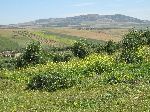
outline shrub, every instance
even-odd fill
[[[150,45],[150,32],[148,28],[145,30],[140,30],[139,33],[140,31],[140,36],[141,36],[144,44],[149,45]]]
[[[96,50],[96,53],[104,53],[104,52],[110,55],[114,53],[114,52],[120,48],[120,47],[119,43],[116,43],[111,40],[107,42],[103,45],[104,44],[99,44],[99,45]]]
[[[39,42],[34,42],[30,44],[29,44],[22,55],[17,59],[17,63],[16,66],[19,67],[27,66],[29,64],[34,64],[32,65],[42,63],[44,62],[43,52],[42,54],[42,48]]]
[[[89,74],[96,73],[98,75],[100,75],[104,72],[110,72],[112,69],[112,64],[111,66],[106,62],[97,61],[93,63],[88,65],[86,69],[85,68],[85,73],[88,72]]]
[[[141,55],[140,57],[136,52],[137,51],[127,50],[122,50],[122,52],[120,58],[126,62],[127,63],[138,63],[142,62],[143,59]]]
[[[53,55],[53,62],[68,62],[72,57],[73,59],[73,57],[72,53],[68,52],[65,52],[61,53],[57,53]]]
[[[72,48],[72,53],[73,51],[74,56],[81,58],[85,58],[89,53],[89,47],[86,43],[85,41],[78,41],[80,42],[75,42]]]
[[[71,87],[75,84],[75,81],[70,78],[67,77],[60,73],[52,72],[54,73],[45,74],[41,74],[36,76],[31,79],[28,85],[28,89],[35,90],[41,90],[43,89],[49,91],[55,91],[61,89],[63,89]]]
[[[108,41],[104,47],[105,51],[106,52],[110,55],[114,53],[115,52],[117,47],[116,46],[115,41],[114,43],[111,39],[110,41]]]
[[[128,34],[126,34],[121,43],[122,43],[122,48],[121,59],[128,63],[140,62],[142,59],[142,58],[138,56],[136,52],[141,45],[145,44],[144,38],[142,37],[141,36],[141,31],[137,31],[133,29],[131,30],[130,30]]]
[[[8,58],[4,59],[0,59],[0,70],[3,69],[7,69],[11,70],[15,69],[15,59],[11,58],[6,59]]]
[[[97,47],[95,52],[97,53],[101,53],[105,52],[105,46],[101,44],[99,44],[98,47]]]

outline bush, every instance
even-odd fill
[[[113,68],[111,64],[111,66],[106,62],[97,61],[93,63],[88,65],[86,69],[84,70],[86,75],[86,72],[90,74],[94,73],[98,75],[100,75],[105,72],[110,72],[112,69]]]
[[[116,46],[115,42],[114,42],[111,40],[107,42],[104,48],[105,49],[105,53],[106,52],[110,55],[114,53],[115,52],[117,47]]]
[[[146,41],[142,35],[142,33],[141,33],[142,31],[137,31],[133,29],[127,34],[126,34],[121,43],[122,43],[122,48],[121,59],[125,61],[126,63],[130,63],[139,62],[143,59],[139,56],[138,56],[136,52],[137,52],[138,48],[142,45],[146,43]]]
[[[42,49],[42,48],[39,42],[34,42],[30,44],[29,44],[22,55],[17,59],[17,63],[16,66],[19,67],[23,67],[28,65],[31,64],[35,65],[36,64],[43,63],[45,61],[43,56]]]
[[[63,89],[71,87],[75,84],[75,81],[63,75],[64,74],[53,72],[55,73],[44,74],[40,75],[42,74],[36,76],[31,79],[29,83],[27,88],[33,90],[44,90],[42,89],[49,91],[55,91],[61,89]]]
[[[143,59],[141,55],[140,57],[136,52],[137,51],[127,50],[122,50],[121,56],[120,56],[122,60],[123,60],[127,63],[138,63],[142,62]]]
[[[119,44],[116,43],[111,40],[107,42],[103,45],[104,44],[99,44],[99,45],[96,50],[96,53],[104,53],[104,52],[108,54],[109,55],[114,54],[112,53],[116,52],[116,49],[117,51],[120,47]]]
[[[11,58],[6,59],[8,58],[4,59],[0,59],[0,70],[3,69],[7,69],[11,70],[15,69],[15,59]]]
[[[57,53],[53,55],[53,62],[67,62],[73,57],[72,53],[68,52],[65,52],[61,53]]]
[[[148,28],[145,30],[140,30],[139,33],[142,38],[144,44],[149,45],[150,45],[150,32]]]
[[[81,41],[74,43],[74,44],[72,48],[72,51],[74,55],[75,56],[81,58],[85,58],[89,53],[89,47],[86,43],[85,41]]]
[[[95,51],[97,53],[101,53],[105,52],[105,46],[101,44],[99,44]]]

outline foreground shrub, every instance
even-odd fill
[[[53,62],[67,62],[71,60],[73,58],[73,54],[69,52],[64,52],[62,53],[55,53],[53,56]]]
[[[34,42],[30,44],[29,44],[22,55],[17,59],[17,63],[16,66],[18,67],[22,67],[26,66],[30,64],[34,64],[32,65],[43,63],[44,61],[43,55],[42,48],[39,42]]]
[[[140,57],[142,57],[143,61],[148,62],[150,61],[150,47],[148,46],[142,46],[140,47],[139,47],[137,51],[137,55]]]
[[[120,48],[119,43],[116,43],[111,40],[109,41],[108,41],[104,44],[99,44],[99,45],[96,49],[96,53],[107,53],[108,55],[112,55],[114,53]]]
[[[104,47],[105,52],[106,52],[110,55],[114,53],[116,51],[117,47],[116,43],[111,40],[109,41],[108,41]]]
[[[86,43],[85,41],[81,41],[74,43],[74,44],[72,48],[72,51],[74,55],[75,56],[81,58],[85,58],[89,53],[89,47]]]
[[[65,76],[60,73],[53,72],[55,73],[44,74],[40,75],[42,74],[36,76],[31,79],[28,85],[28,89],[35,90],[41,90],[43,89],[49,91],[55,91],[61,89],[63,89],[71,87],[75,84],[75,81],[70,78],[69,78]]]
[[[85,70],[84,69],[85,73],[91,74],[93,73],[99,75],[100,75],[105,72],[110,72],[113,68],[113,64],[111,64],[111,65],[106,62],[108,61],[97,61],[93,63],[91,61],[91,64],[87,65],[86,69]]]
[[[8,69],[11,70],[15,69],[15,59],[11,58],[7,58],[9,59],[0,59],[0,70],[4,69]]]
[[[139,56],[138,56],[136,52],[140,46],[146,44],[146,41],[142,35],[141,31],[138,31],[133,29],[131,30],[130,30],[128,34],[126,34],[121,43],[122,43],[122,50],[121,59],[125,61],[127,63],[132,63],[139,62],[143,59]]]
[[[150,70],[150,63],[148,62],[143,62],[145,63],[140,63],[128,64],[122,63],[116,64],[116,68],[115,66],[113,71],[109,73],[107,72],[103,74],[102,73],[101,80],[101,81],[105,83],[106,84],[110,83],[109,84],[123,83],[134,84],[140,82],[138,81],[142,81],[149,82],[150,80],[150,74],[149,76]]]
[[[139,56],[136,51],[133,51],[129,49],[130,50],[122,50],[122,52],[120,58],[126,62],[127,63],[139,63],[143,61],[143,60],[142,56]]]

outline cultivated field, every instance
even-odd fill
[[[116,42],[121,40],[122,36],[129,30],[127,29],[107,29],[91,30],[80,30],[76,29],[60,28],[54,28],[56,29],[52,28],[54,29],[48,29],[48,31],[49,31],[62,34],[70,35],[74,36],[81,37],[88,39],[92,39],[106,41],[111,40],[116,41]]]
[[[53,28],[49,29],[0,29],[0,51],[9,50],[11,50],[25,47],[27,44],[34,40],[36,41],[40,41],[44,46],[51,46],[62,47],[66,46],[71,45],[76,41],[82,39],[86,39],[90,41],[95,41],[96,43],[96,40],[103,41],[105,41],[112,40],[116,42],[120,40],[121,40],[122,36],[129,30],[125,29],[106,29],[87,31],[88,30],[83,30],[60,28]],[[17,31],[20,31],[20,34],[17,33]],[[28,32],[23,32],[26,31]],[[44,31],[45,33],[42,32]],[[27,34],[28,33],[30,34]]]

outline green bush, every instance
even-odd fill
[[[149,45],[150,45],[150,30],[148,28],[145,30],[140,30],[139,32],[140,36],[142,39],[144,44]]]
[[[74,85],[75,85],[75,81],[72,79],[67,77],[60,73],[52,72],[54,73],[45,74],[41,74],[36,76],[31,79],[29,83],[27,88],[33,90],[44,90],[42,89],[49,91],[55,91],[61,89],[63,89],[71,87]]]
[[[22,55],[17,59],[17,63],[16,66],[18,67],[22,67],[26,66],[30,64],[34,64],[32,65],[43,63],[45,61],[44,58],[42,48],[39,42],[34,42],[30,44],[29,44]]]
[[[112,55],[115,51],[116,53],[116,49],[117,51],[120,47],[119,43],[116,43],[111,40],[109,41],[108,41],[104,44],[99,44],[97,48],[96,49],[96,53],[107,53],[108,55]]]
[[[8,69],[11,70],[15,69],[15,62],[16,60],[12,58],[8,58],[4,59],[0,59],[0,70],[4,69]]]
[[[85,58],[89,53],[89,47],[91,47],[87,45],[85,41],[81,41],[74,43],[74,44],[72,48],[72,53],[73,51],[74,56],[81,58]]]
[[[140,46],[145,44],[146,42],[146,41],[142,35],[142,32],[144,31],[138,31],[133,29],[131,30],[130,30],[128,34],[126,34],[121,43],[122,43],[122,48],[121,59],[125,61],[126,63],[130,63],[139,62],[143,59],[139,56],[138,56],[136,52]]]
[[[64,52],[62,53],[55,53],[53,56],[53,62],[67,62],[73,58],[73,57],[72,53],[68,52]]]
[[[110,55],[114,53],[116,51],[117,47],[116,43],[111,40],[107,42],[104,48],[105,49],[105,53],[106,52]]]
[[[137,51],[127,50],[122,50],[122,52],[120,58],[126,62],[127,63],[138,63],[142,62],[143,59],[141,55],[140,57],[136,52]]]
[[[111,66],[109,65],[107,64],[109,63],[105,63],[100,61],[97,61],[93,63],[88,65],[86,69],[84,70],[86,75],[86,73],[90,74],[95,73],[95,74],[100,75],[104,72],[110,72],[112,69],[113,68],[111,64]]]
[[[97,53],[101,53],[105,52],[105,46],[101,44],[99,44],[96,49],[95,52]]]
[[[150,64],[149,62],[145,62],[145,63],[128,64],[122,63],[116,64],[116,67],[113,68],[115,69],[111,72],[109,73],[107,72],[103,74],[102,73],[101,80],[106,84],[110,83],[109,84],[123,83],[134,84],[144,80],[145,82],[149,82],[150,77],[149,72],[150,74],[150,68],[149,70]]]

